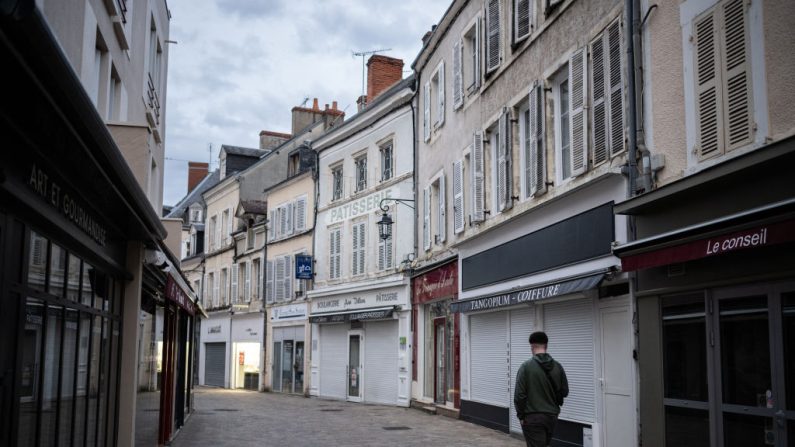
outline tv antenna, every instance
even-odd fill
[[[360,56],[362,59],[362,91],[361,96],[364,96],[366,92],[365,89],[365,57],[368,56],[392,50],[391,48],[384,48],[380,49],[368,51],[364,51],[356,52],[352,50],[352,57]]]

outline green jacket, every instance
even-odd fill
[[[544,413],[558,415],[561,408],[557,405],[553,386],[544,370],[549,371],[549,375],[563,398],[569,395],[568,382],[563,367],[548,354],[542,353],[524,362],[518,370],[514,395],[514,400],[517,416],[521,421],[529,413]]]

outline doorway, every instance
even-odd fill
[[[619,445],[632,445],[637,438],[636,434],[634,389],[634,374],[632,352],[632,320],[628,297],[601,299],[599,304],[600,350],[600,375],[598,381],[601,396],[602,444],[606,446]]]
[[[287,339],[274,342],[273,381],[273,392],[279,392],[303,394],[304,354],[304,341],[298,340]]]
[[[446,370],[445,366],[446,362],[446,344],[445,329],[446,318],[436,318],[434,321],[434,399],[435,403],[445,404],[446,398],[446,393],[447,389],[446,378]]]
[[[350,331],[348,334],[348,346],[347,387],[346,397],[348,401],[361,402],[362,396],[362,385],[363,381],[362,360],[364,356],[363,331]]]

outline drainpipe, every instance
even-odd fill
[[[625,0],[625,22],[628,36],[626,48],[626,60],[632,64],[632,69],[627,70],[628,98],[628,124],[629,128],[628,135],[628,188],[627,199],[635,196],[637,176],[637,128],[636,121],[637,117],[636,96],[636,77],[637,65],[635,59],[635,51],[636,31],[635,16],[634,12],[636,0]],[[634,225],[631,225],[630,240],[634,240]]]

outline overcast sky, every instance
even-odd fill
[[[392,48],[381,54],[404,59],[404,78],[410,74],[410,66],[421,47],[421,38],[441,17],[452,0],[171,0],[170,39],[179,43],[170,45],[166,118],[166,152],[164,190],[164,205],[174,205],[185,195],[187,187],[187,161],[210,161],[209,145],[212,145],[212,168],[217,168],[217,154],[222,143],[257,148],[261,129],[290,133],[292,107],[317,97],[321,106],[336,100],[348,118],[356,112],[356,100],[362,89],[362,57],[352,57],[352,52]]]

